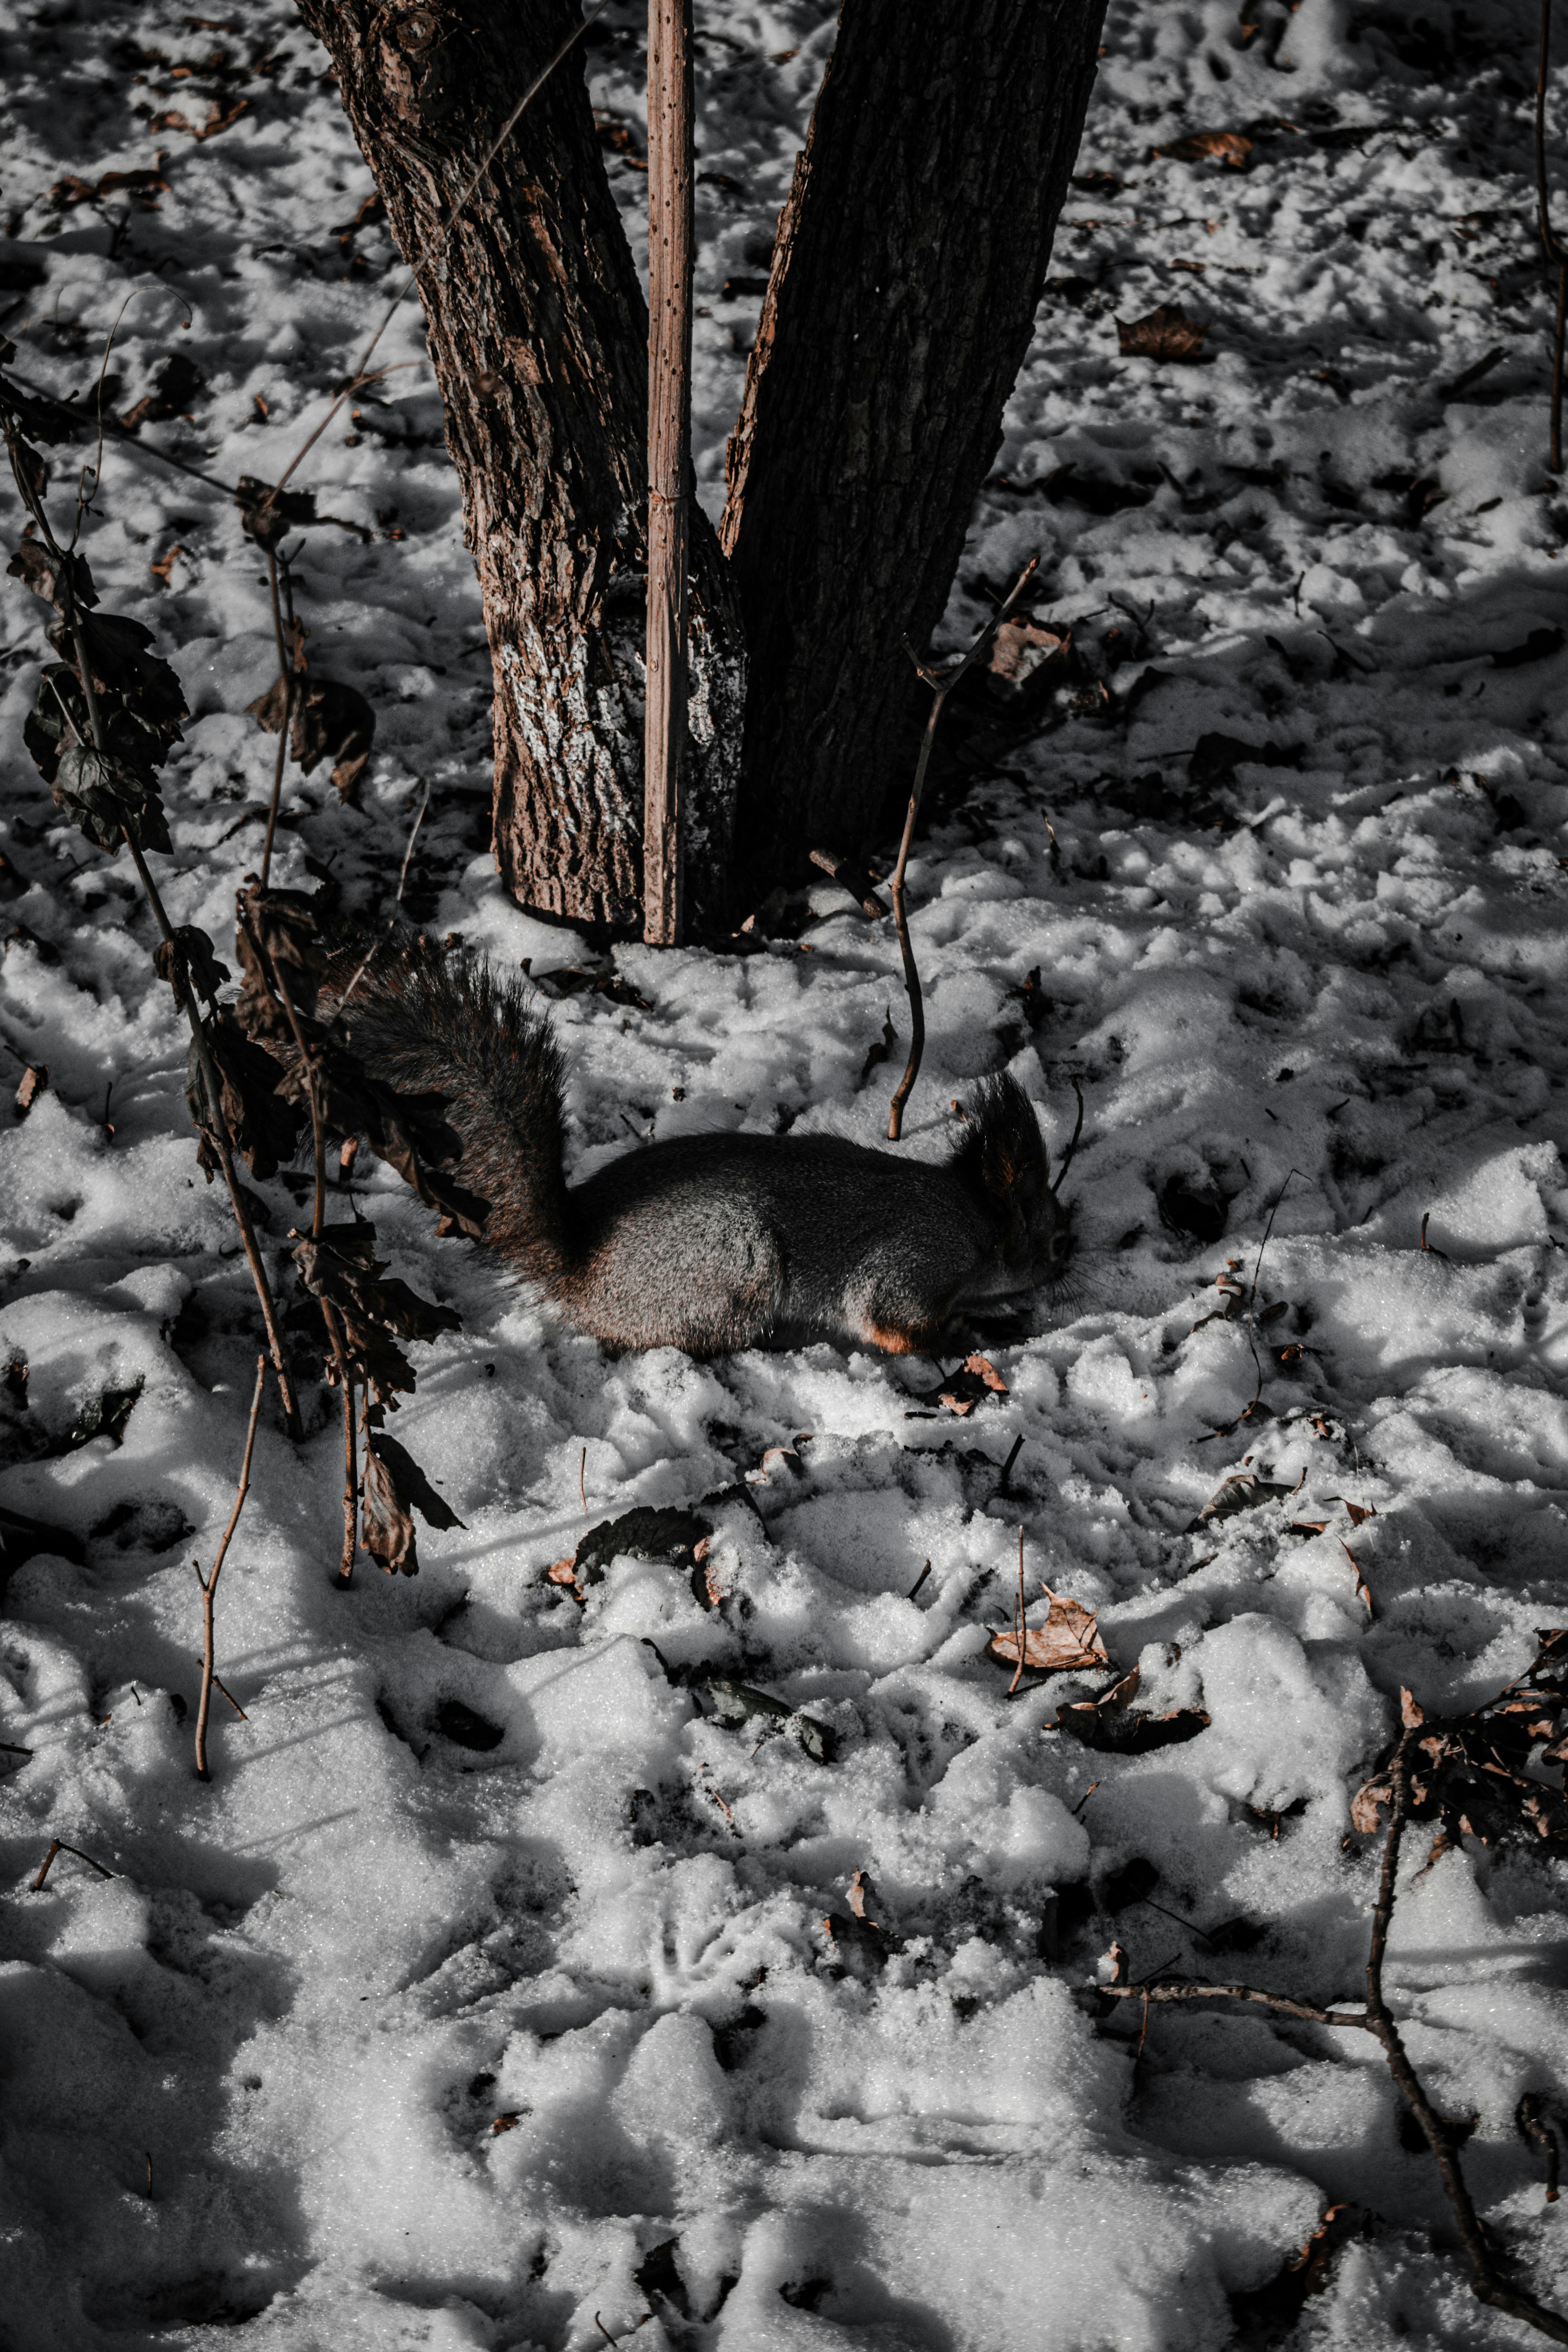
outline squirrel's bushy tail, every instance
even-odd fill
[[[523,982],[499,971],[484,957],[446,951],[422,940],[377,948],[365,962],[363,949],[342,948],[335,952],[321,995],[323,1013],[337,1013],[353,1047],[371,1071],[400,1090],[442,1097],[441,1117],[463,1141],[456,1180],[488,1204],[483,1240],[517,1270],[549,1287],[556,1287],[566,1265],[565,1187],[563,1171],[563,1064],[548,1024],[533,1008]]]

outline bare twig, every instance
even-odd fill
[[[1026,1648],[1026,1604],[1025,1590],[1024,1528],[1020,1524],[1018,1538],[1017,1589],[1016,1617],[1018,1651],[1016,1670],[1007,1694],[1009,1699],[1016,1692],[1024,1675]]]
[[[268,544],[265,549],[271,608],[283,705],[260,870],[261,887],[268,888],[275,832],[279,814],[282,783],[289,754],[295,691],[295,673],[291,648],[286,641],[279,592],[279,565],[275,548]]]
[[[421,803],[414,820],[400,872],[399,881],[394,902],[394,915],[389,918],[380,937],[374,940],[365,952],[337,1003],[336,1011],[339,1018],[353,996],[379,948],[390,940],[397,908],[401,904],[417,834],[428,806],[429,786],[426,781]]]
[[[1075,1075],[1070,1079],[1077,1101],[1077,1113],[1073,1131],[1058,1169],[1055,1181],[1048,1187],[1054,1198],[1059,1195],[1060,1188],[1069,1171],[1081,1136],[1084,1118],[1084,1102],[1081,1087]]]
[[[647,463],[648,489],[643,874],[644,940],[650,945],[680,945],[684,928],[682,761],[687,733],[687,652],[693,194],[691,0],[649,0],[647,52],[649,299]]]
[[[1114,1986],[1100,1986],[1095,1989],[1110,1998],[1144,2000],[1158,2004],[1184,2003],[1219,1999],[1237,2000],[1321,2025],[1372,2030],[1364,2014],[1359,2011],[1335,2011],[1255,1988],[1235,1984],[1215,1985],[1197,1982],[1166,1983],[1151,1982]]]
[[[250,1408],[243,1459],[233,1507],[216,1550],[211,1572],[204,1579],[199,1565],[193,1562],[203,1596],[204,1654],[202,1681],[195,1738],[196,1773],[202,1780],[211,1780],[206,1759],[206,1738],[212,1692],[215,1683],[215,1603],[219,1577],[248,1491],[251,1465],[266,1374],[266,1357],[258,1355],[255,1388]],[[243,1712],[226,1691],[223,1693],[244,1720]]]
[[[944,671],[935,671],[922,663],[905,639],[906,647],[921,680],[932,689],[933,698],[919,754],[899,854],[890,886],[894,912],[910,1009],[911,1042],[908,1066],[890,1103],[888,1139],[900,1140],[903,1111],[919,1073],[924,1045],[923,1004],[920,980],[910,938],[905,902],[906,870],[935,734],[948,695],[977,659],[1020,598],[1038,566],[1037,556],[1026,564],[1009,593],[961,659]]]
[[[268,957],[257,928],[248,929],[258,957],[280,999],[293,1035],[306,1085],[313,1142],[314,1182],[311,1241],[320,1243],[326,1221],[326,1119],[321,1090],[321,1048],[308,1039],[280,961]],[[350,1582],[357,1545],[357,1485],[353,1406],[354,1386],[343,1329],[336,1307],[324,1297],[320,1300],[341,1388],[345,1479],[343,1500],[343,1541],[338,1573],[341,1585]]]
[[[1389,1771],[1390,1812],[1369,1942],[1365,2005],[1359,2011],[1331,2011],[1247,1986],[1149,1983],[1096,1987],[1109,1998],[1139,2000],[1147,2005],[1230,1998],[1324,2026],[1369,2032],[1380,2042],[1390,2074],[1429,2146],[1469,2264],[1472,2291],[1479,2300],[1530,2325],[1554,2342],[1568,2345],[1568,2320],[1504,2279],[1464,2178],[1454,2132],[1430,2102],[1412,2063],[1385,1997],[1384,1978],[1390,1926],[1396,1897],[1398,1865],[1410,1801],[1409,1761],[1423,1729],[1420,1710],[1404,1695],[1405,1726]]]
[[[855,901],[867,919],[875,920],[885,917],[889,909],[878,895],[874,882],[860,862],[847,855],[826,848],[816,848],[809,853],[810,862],[838,883]]]
[[[1250,1416],[1260,1400],[1263,1377],[1262,1365],[1257,1350],[1255,1316],[1257,1291],[1263,1261],[1277,1214],[1289,1183],[1300,1172],[1292,1167],[1287,1173],[1272,1203],[1260,1244],[1248,1293],[1247,1310],[1247,1332],[1249,1350],[1254,1363],[1256,1379],[1254,1396],[1238,1419],[1245,1420]]]
[[[907,1597],[910,1601],[914,1601],[931,1571],[931,1560],[927,1558]]]
[[[100,1876],[110,1881],[120,1875],[100,1864],[81,1849],[58,1838],[52,1840],[40,1869],[30,1885],[29,1891],[42,1891],[53,1863],[58,1854],[63,1852],[80,1859]]]

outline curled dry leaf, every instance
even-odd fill
[[[1245,1471],[1228,1475],[1183,1532],[1198,1533],[1208,1524],[1251,1509],[1271,1500],[1285,1498],[1298,1491],[1300,1481],[1294,1486],[1266,1480],[1255,1474]]]
[[[327,1226],[318,1239],[301,1238],[292,1254],[307,1290],[334,1307],[342,1320],[351,1376],[372,1389],[379,1403],[389,1403],[399,1391],[412,1391],[416,1384],[413,1368],[386,1335],[390,1332],[409,1339],[431,1340],[461,1326],[455,1310],[422,1298],[398,1278],[386,1276],[384,1263],[374,1258],[375,1228],[368,1224]]]
[[[1131,1703],[1141,1686],[1142,1670],[1137,1666],[1097,1700],[1075,1702],[1059,1708],[1054,1727],[1100,1752],[1138,1754],[1187,1741],[1209,1727],[1210,1717],[1203,1709],[1179,1708],[1158,1714],[1133,1708]]]
[[[121,420],[123,431],[134,434],[144,423],[167,421],[184,413],[205,386],[201,372],[184,354],[176,352],[164,359],[158,371],[152,389],[125,412]]]
[[[1192,362],[1201,361],[1207,327],[1192,320],[1176,304],[1162,304],[1150,313],[1133,321],[1117,320],[1121,353],[1124,356],[1141,356],[1156,362]]]
[[[693,1559],[697,1547],[711,1537],[711,1523],[695,1512],[673,1507],[661,1508],[644,1506],[596,1525],[581,1539],[571,1565],[575,1577],[584,1585],[603,1580],[606,1569],[619,1557],[682,1562]]]
[[[22,540],[6,569],[8,576],[19,578],[31,592],[62,612],[68,593],[73,594],[79,606],[89,609],[98,602],[86,559],[79,553],[53,552],[34,538]]]
[[[1357,1596],[1365,1608],[1369,1618],[1374,1617],[1376,1613],[1372,1592],[1356,1555],[1341,1538],[1341,1545],[1354,1572]]]
[[[1027,1627],[1022,1660],[1026,1669],[1041,1672],[1103,1670],[1110,1664],[1097,1628],[1097,1612],[1044,1586],[1049,1610],[1045,1623]],[[1016,1666],[1019,1660],[1019,1643],[1016,1627],[993,1636],[985,1654],[1000,1664]]]
[[[38,1095],[47,1089],[49,1072],[47,1065],[34,1066],[30,1065],[26,1067],[15,1097],[15,1118],[19,1122],[26,1117]]]
[[[183,999],[192,983],[211,1006],[215,1006],[218,990],[231,976],[228,969],[217,957],[211,940],[204,930],[194,925],[179,925],[168,940],[161,940],[153,950],[153,964],[158,976],[174,988],[176,999]]]
[[[268,1180],[292,1153],[302,1125],[302,1112],[276,1093],[277,1064],[246,1037],[230,1008],[225,1007],[203,1019],[203,1030],[219,1081],[220,1107],[234,1150],[259,1180]],[[187,1059],[185,1095],[193,1122],[202,1135],[198,1160],[210,1182],[221,1165],[213,1134],[199,1059],[193,1042]]]
[[[1153,156],[1189,162],[1213,161],[1237,169],[1245,169],[1254,143],[1240,132],[1217,131],[1194,133],[1151,151]]]
[[[701,1680],[714,1707],[716,1719],[732,1728],[759,1718],[789,1725],[805,1752],[818,1762],[831,1762],[837,1747],[837,1736],[832,1727],[759,1689],[729,1677],[710,1675]]]
[[[413,1576],[419,1571],[412,1510],[417,1509],[428,1525],[438,1529],[460,1528],[463,1524],[399,1442],[371,1427],[365,1432],[365,1460],[362,1484],[363,1546],[385,1570]]]
[[[959,1417],[965,1417],[990,1394],[1007,1394],[1007,1383],[983,1354],[972,1354],[958,1371],[939,1382],[933,1390],[926,1393],[926,1402],[936,1402]]]
[[[242,530],[248,538],[264,549],[275,549],[289,530],[306,527],[317,520],[314,492],[281,489],[257,478],[241,477],[236,486],[235,501],[240,510]]]
[[[1557,1853],[1568,1853],[1568,1798],[1561,1789],[1535,1776],[1541,1765],[1561,1767],[1568,1758],[1568,1630],[1538,1631],[1538,1655],[1531,1667],[1489,1701],[1460,1717],[1444,1719],[1424,1714],[1407,1690],[1401,1693],[1402,1738],[1418,1732],[1407,1749],[1407,1813],[1412,1820],[1435,1822],[1455,1844],[1470,1836],[1487,1845],[1542,1840]],[[1376,1832],[1382,1810],[1392,1802],[1391,1761],[1398,1744],[1394,1742],[1352,1802],[1352,1825],[1364,1835]]]

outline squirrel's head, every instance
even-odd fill
[[[953,1154],[953,1171],[979,1194],[995,1229],[999,1255],[1012,1288],[1037,1287],[1059,1280],[1067,1267],[1069,1221],[1048,1181],[1048,1157],[1032,1107],[1015,1079],[1002,1075],[984,1080],[970,1098],[965,1134]]]

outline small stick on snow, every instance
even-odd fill
[[[1503,2275],[1465,2181],[1453,2130],[1432,2105],[1412,2064],[1385,1996],[1384,1976],[1403,1838],[1410,1804],[1409,1761],[1423,1729],[1423,1717],[1406,1695],[1405,1727],[1389,1770],[1390,1814],[1369,1941],[1365,2005],[1359,2011],[1331,2011],[1248,1986],[1152,1982],[1094,1987],[1110,1999],[1138,1999],[1147,2004],[1233,1999],[1324,2026],[1366,2031],[1379,2042],[1394,2081],[1422,2131],[1434,2158],[1470,2268],[1472,2291],[1478,2300],[1531,2326],[1555,2343],[1568,2345],[1568,2320],[1509,2283]]]
[[[30,1885],[29,1891],[42,1891],[54,1860],[62,1852],[70,1853],[81,1860],[101,1877],[111,1881],[119,1874],[100,1864],[82,1850],[58,1838],[52,1840],[40,1869]]]
[[[890,1141],[900,1140],[903,1110],[917,1078],[923,1053],[924,1034],[923,1004],[920,979],[910,942],[905,903],[905,876],[932,745],[947,696],[973,664],[1018,601],[1038,566],[1038,556],[1030,559],[1007,595],[961,659],[945,671],[936,672],[923,664],[905,638],[905,647],[921,680],[933,690],[933,698],[918,759],[899,854],[890,888],[911,1017],[911,1041],[909,1063],[890,1104],[888,1135]]]
[[[1018,1535],[1016,1625],[1018,1651],[1016,1670],[1007,1694],[1009,1698],[1016,1693],[1024,1674],[1026,1644],[1026,1605],[1025,1590],[1024,1543],[1024,1528],[1020,1525]]]
[[[585,1517],[587,1512],[585,1491],[585,1474],[586,1448],[585,1444],[582,1449],[580,1464],[580,1496],[583,1512]]]
[[[275,832],[279,815],[282,783],[288,759],[294,703],[295,677],[292,653],[286,641],[279,593],[279,567],[275,549],[269,545],[265,549],[275,640],[279,662],[279,682],[283,693],[283,706],[260,869],[261,888],[268,889]]]
[[[204,1580],[199,1565],[193,1563],[203,1595],[204,1656],[202,1682],[195,1739],[197,1778],[211,1780],[206,1758],[206,1737],[215,1675],[215,1603],[219,1577],[248,1491],[251,1465],[266,1374],[266,1357],[258,1354],[255,1389],[250,1408],[243,1460],[234,1504],[209,1575]],[[237,1703],[226,1690],[224,1695],[245,1719]]]

